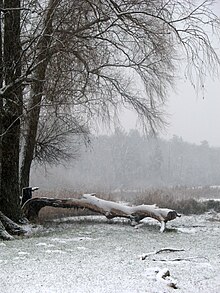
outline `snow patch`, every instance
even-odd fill
[[[77,249],[80,250],[87,250],[87,248],[82,246],[78,246]]]
[[[66,254],[66,251],[60,250],[56,249],[58,250],[47,250],[44,252],[49,253],[53,253]]]
[[[196,228],[190,228],[180,227],[182,228],[178,228],[177,231],[183,233],[191,234],[195,234],[197,232]]]
[[[29,255],[31,253],[23,251],[19,251],[18,254],[19,255]]]
[[[52,247],[56,246],[52,244],[43,243],[45,242],[41,242],[34,245],[41,247],[39,246],[46,247]]]

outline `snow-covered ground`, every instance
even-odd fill
[[[173,291],[191,293],[201,292],[220,293],[220,216],[211,214],[200,216],[185,216],[168,223],[169,230],[163,233],[159,232],[159,226],[157,221],[149,220],[147,224],[138,229],[130,226],[124,220],[110,223],[102,217],[86,217],[66,219],[35,228],[35,233],[33,237],[6,242],[0,242],[0,293],[7,293],[94,293],[132,292],[163,293]],[[156,270],[168,268],[172,277],[177,281],[178,290],[169,287],[156,278]],[[148,256],[145,260],[140,259],[143,255],[163,248],[185,249],[180,252],[165,252]]]

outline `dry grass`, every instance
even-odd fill
[[[191,214],[201,214],[210,210],[220,212],[220,201],[215,201],[212,199],[220,199],[220,189],[216,188],[205,187],[197,188],[175,187],[176,188],[151,189],[140,192],[136,191],[125,191],[114,193],[97,193],[97,196],[105,200],[120,201],[128,202],[134,205],[143,204],[156,204],[160,207],[164,207],[176,210],[179,213],[188,215]],[[92,212],[85,210],[68,209],[47,207],[41,210],[39,216],[40,220],[45,220],[55,218],[74,216],[93,214]],[[62,190],[60,191],[55,191],[45,192],[39,191],[34,193],[34,197],[64,198],[79,198],[83,192],[78,192],[71,190]]]
[[[164,189],[158,190],[152,190],[144,192],[138,195],[133,203],[138,204],[146,203],[151,204],[155,203],[159,206],[168,208],[176,210],[179,213],[187,215],[192,214],[201,214],[211,210],[218,212],[220,212],[220,202],[213,199],[220,199],[220,189],[214,189],[209,187],[197,188],[193,188],[177,187],[175,188]]]

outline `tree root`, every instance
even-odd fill
[[[11,240],[15,238],[9,234],[5,229],[4,225],[2,223],[0,219],[0,239],[5,240]]]
[[[19,235],[24,235],[26,232],[23,228],[7,217],[1,212],[0,213],[0,239],[7,240],[11,240],[15,238],[11,235],[16,235],[21,236]]]

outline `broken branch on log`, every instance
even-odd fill
[[[160,231],[163,232],[166,227],[166,222],[167,222],[181,216],[175,211],[170,209],[164,208],[160,208],[155,205],[147,205],[129,206],[110,201],[104,200],[96,197],[95,194],[85,194],[79,199],[72,198],[70,199],[40,198],[34,198],[30,199],[22,205],[22,210],[25,216],[28,220],[35,221],[38,217],[39,212],[42,208],[47,206],[65,208],[81,208],[90,210],[96,212],[105,216],[109,219],[112,219],[116,217],[122,217],[130,219],[132,223],[133,222],[139,223],[143,219],[147,217],[153,218],[157,220],[161,223],[161,227]]]

